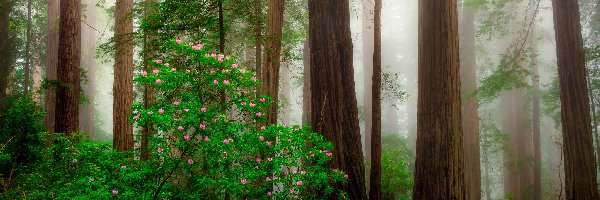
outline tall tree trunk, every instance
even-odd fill
[[[323,134],[325,138],[334,143],[334,159],[329,163],[330,167],[341,169],[348,173],[349,182],[342,187],[348,194],[350,199],[366,199],[365,178],[364,167],[358,116],[354,77],[354,72],[352,64],[352,41],[350,29],[350,13],[348,0],[309,0],[308,4],[309,14],[309,29],[311,58],[310,62],[311,68],[311,126],[315,131]]]
[[[595,161],[593,149],[591,129],[591,120],[589,108],[589,102],[585,76],[585,56],[583,48],[580,23],[579,6],[577,0],[553,0],[554,19],[557,50],[557,59],[560,89],[561,112],[563,136],[565,167],[565,186],[567,199],[600,199],[597,188]]]
[[[461,117],[460,75],[459,70],[458,22],[456,1],[420,0],[419,5],[419,52],[418,93],[417,135],[417,147],[413,195],[414,199],[465,199],[465,193],[464,178]]]
[[[72,0],[70,1],[60,1],[59,45],[58,55],[57,76],[60,84],[56,98],[55,129],[56,132],[68,135],[78,130],[79,124],[79,113],[80,93],[81,89],[80,84],[80,69],[81,31],[81,25],[80,21],[81,13],[81,0]]]
[[[84,91],[85,95],[87,96],[88,102],[85,104],[80,105],[80,129],[84,132],[90,134],[92,139],[97,139],[97,137],[94,133],[94,108],[95,90],[96,76],[95,49],[96,37],[94,28],[96,25],[96,0],[86,0],[84,2],[87,6],[85,23],[83,22],[82,26],[84,37],[82,37],[82,55],[85,55],[82,59],[82,67],[87,73],[87,77],[88,79]]]
[[[485,178],[485,188],[486,200],[492,200],[491,197],[491,193],[490,180],[491,182],[489,169],[490,168],[489,164],[489,157],[488,152],[485,146],[485,144],[482,148],[483,153],[483,157]]]
[[[58,49],[59,38],[58,27],[59,17],[58,19],[59,11],[59,0],[48,0],[48,10],[47,31],[46,68],[45,72],[47,80],[57,80]],[[56,98],[56,93],[54,88],[48,88],[45,92],[45,109],[46,115],[44,121],[45,129],[52,133],[54,132],[55,128],[55,120]]]
[[[310,76],[311,78],[310,67],[310,56],[311,58],[310,51],[309,38],[307,37],[304,43],[303,52],[303,68],[304,66],[303,73],[304,82],[303,89],[303,104],[302,121],[302,125],[306,125],[310,124],[311,120],[310,118],[311,114],[311,84],[310,86],[311,81]]]
[[[39,51],[35,51],[32,55],[36,62],[33,63],[32,87],[32,98],[35,103],[39,106],[41,106],[41,94],[40,92],[42,80],[42,67],[40,57],[40,53]]]
[[[225,54],[225,38],[224,21],[223,0],[219,0],[218,3],[218,19],[219,37],[219,51],[221,54]]]
[[[291,83],[292,79],[291,74],[291,68],[289,67],[290,63],[288,62],[284,62],[284,65],[288,65],[289,66],[284,66],[281,71],[281,81],[282,79],[281,88],[281,95],[285,101],[283,103],[285,104],[280,104],[283,109],[281,112],[281,122],[287,125],[291,125],[291,111],[292,107],[291,100],[291,91]]]
[[[374,52],[372,57],[373,61],[372,82],[372,118],[371,143],[371,157],[370,182],[369,199],[374,200],[379,200],[382,198],[381,181],[381,161],[382,157],[381,136],[381,87],[382,83],[381,50],[381,14],[382,0],[375,0],[374,11]]]
[[[268,6],[267,21],[266,43],[265,47],[264,62],[261,79],[260,93],[268,96],[272,98],[274,103],[268,108],[267,119],[268,124],[277,124],[277,119],[279,84],[280,60],[281,48],[281,42],[283,27],[284,1],[278,0],[269,0]]]
[[[12,4],[10,0],[0,0],[0,38],[4,38],[0,40],[0,77],[8,77],[11,70],[11,65],[10,54],[11,48],[9,45],[9,22],[10,18],[9,15],[12,9]],[[4,109],[5,105],[5,101],[7,94],[7,86],[9,82],[7,78],[0,78],[0,113],[2,113]]]
[[[363,108],[365,119],[364,133],[365,155],[365,160],[367,161],[371,160],[371,143],[373,118],[372,109],[373,111],[372,99],[371,95],[373,94],[372,87],[373,70],[374,38],[374,0],[362,0],[362,40],[363,44],[362,49],[362,54],[364,86],[364,90],[363,99],[364,103]]]
[[[533,166],[534,183],[534,187],[533,200],[541,200],[541,188],[541,169],[541,144],[540,130],[541,126],[540,119],[541,121],[540,102],[540,98],[539,73],[537,61],[537,46],[536,41],[537,41],[534,37],[531,41],[532,57],[532,72],[533,70],[532,80],[533,91],[532,98],[532,120],[533,142],[534,168]]]
[[[145,31],[144,34],[145,35],[144,42],[144,53],[145,71],[150,71],[151,69],[149,66],[148,62],[155,56],[154,47],[152,44],[157,37],[157,31]],[[152,124],[147,124],[142,127],[140,147],[140,154],[141,160],[148,160],[150,152],[148,148],[149,144],[149,138],[151,131]],[[145,108],[149,108],[151,103],[154,99],[153,90],[150,86],[144,86],[143,103]],[[154,6],[155,6],[158,0],[145,0],[144,17],[146,19],[155,14]]]
[[[113,93],[114,97],[113,110],[114,114],[113,119],[114,126],[113,133],[113,147],[119,151],[133,150],[134,146],[133,139],[133,127],[129,122],[129,118],[131,114],[131,107],[133,99],[133,40],[132,36],[133,32],[133,21],[130,15],[133,8],[133,0],[116,0],[115,25],[115,30],[116,46],[114,72],[114,86]]]
[[[262,73],[263,75],[262,68],[262,26],[263,28],[262,19],[262,14],[263,0],[255,0],[255,6],[254,10],[255,14],[255,21],[256,19],[255,26],[255,54],[256,66],[255,64],[256,73],[258,80],[262,80]]]
[[[481,179],[480,160],[479,137],[479,127],[478,102],[476,97],[471,97],[463,100],[462,105],[463,147],[464,154],[465,188],[466,190],[465,199],[481,199]],[[477,78],[475,52],[475,19],[474,21],[475,12],[474,8],[463,5],[462,10],[462,20],[461,25],[462,31],[460,44],[461,57],[460,55],[461,94],[464,98],[477,89]]]
[[[25,56],[24,77],[24,95],[28,95],[29,94],[30,78],[31,53],[30,49],[31,45],[31,39],[32,19],[31,14],[32,16],[32,0],[28,0],[27,3],[27,20],[26,41]]]

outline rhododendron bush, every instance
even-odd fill
[[[134,104],[131,118],[138,128],[147,125],[152,126],[149,141],[150,160],[140,167],[150,170],[151,178],[152,197],[157,198],[213,199],[222,198],[228,195],[233,199],[278,197],[282,199],[299,198],[324,198],[332,193],[343,199],[345,192],[334,189],[333,184],[346,181],[347,176],[340,170],[324,167],[331,158],[333,145],[318,134],[310,132],[307,127],[279,125],[266,125],[266,108],[272,104],[270,97],[258,96],[254,92],[259,84],[252,69],[237,64],[233,58],[211,52],[200,43],[187,43],[177,38],[164,45],[161,54],[147,66],[148,71],[141,71],[134,79],[139,84],[151,87],[154,100],[147,108],[140,102]]]

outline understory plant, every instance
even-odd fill
[[[200,199],[218,199],[228,197],[235,199],[266,199],[274,197],[281,199],[320,199],[334,194],[343,199],[346,193],[333,187],[335,183],[346,182],[347,176],[342,170],[327,168],[326,163],[334,156],[331,152],[333,145],[325,140],[320,134],[314,133],[307,127],[271,124],[265,124],[267,107],[272,104],[271,98],[255,94],[258,82],[253,70],[236,64],[234,58],[209,51],[202,43],[185,42],[175,38],[164,45],[160,54],[146,67],[147,71],[140,71],[135,79],[136,83],[152,88],[154,100],[147,108],[140,102],[134,104],[133,108],[132,121],[139,127],[150,125],[152,132],[149,138],[150,159],[142,166],[149,171],[139,182],[152,192],[143,197],[153,198]]]

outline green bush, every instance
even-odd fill
[[[406,139],[395,135],[387,135],[382,138],[382,149],[383,147],[381,165],[381,171],[385,173],[381,178],[382,184],[382,199],[390,200],[405,199],[411,199],[413,183],[413,173],[410,162],[414,159],[414,155],[408,147]]]

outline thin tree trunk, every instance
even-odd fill
[[[381,136],[381,87],[382,83],[381,50],[381,14],[382,0],[375,0],[374,11],[374,52],[372,57],[373,61],[372,82],[372,118],[371,143],[371,151],[372,155],[371,157],[370,182],[369,199],[374,200],[379,200],[382,198],[381,181],[381,161],[382,157]]]
[[[156,40],[157,32],[155,31],[145,31],[144,35],[146,36],[144,39],[144,53],[145,71],[150,71],[151,69],[147,63],[155,56],[154,47],[151,43]],[[152,124],[147,124],[142,127],[140,147],[140,154],[141,160],[148,160],[150,152],[148,148],[149,142],[149,137],[151,133]],[[155,13],[154,7],[158,0],[145,0],[144,17],[146,20]],[[143,103],[145,108],[150,107],[151,102],[154,100],[153,89],[148,86],[144,86],[144,101]]]
[[[310,118],[311,114],[311,87],[310,82],[311,84],[310,63],[310,49],[309,38],[306,38],[303,49],[303,62],[304,72],[303,76],[304,78],[303,83],[304,81],[303,90],[303,103],[302,124],[306,125],[310,124],[311,120]]]
[[[130,15],[134,4],[133,0],[116,0],[115,25],[115,32],[116,44],[114,72],[114,86],[113,93],[114,97],[113,110],[114,114],[113,119],[114,126],[113,131],[113,148],[119,151],[133,150],[134,146],[133,137],[133,128],[129,121],[133,97],[133,40],[132,36],[133,32],[133,20]]]
[[[36,50],[33,54],[33,58],[37,61],[33,63],[32,87],[32,98],[35,103],[39,106],[41,106],[41,93],[40,93],[42,78],[42,69],[40,57],[40,52]]]
[[[591,129],[591,120],[589,108],[589,102],[585,76],[585,56],[582,41],[579,10],[578,0],[553,0],[555,32],[558,58],[557,59],[560,88],[561,112],[563,136],[563,148],[565,163],[565,186],[567,199],[600,199],[597,188],[595,161],[593,149]]]
[[[81,13],[81,0],[71,0],[69,1],[60,1],[60,12],[59,39],[59,43],[57,73],[58,80],[60,84],[56,98],[55,129],[56,132],[68,135],[78,130],[79,126],[79,113],[80,93],[81,89],[80,84],[80,66],[81,34],[81,25],[80,21]]]
[[[87,5],[85,23],[83,22],[82,26],[84,37],[82,37],[82,53],[84,56],[82,59],[82,69],[85,69],[88,78],[84,92],[87,95],[88,103],[80,105],[80,129],[84,132],[90,134],[91,138],[95,140],[98,139],[94,133],[94,110],[95,88],[96,78],[95,47],[96,39],[95,33],[97,32],[93,29],[96,25],[95,21],[96,19],[96,9],[94,0],[85,0],[85,4]]]
[[[480,160],[479,137],[479,128],[478,101],[476,97],[471,97],[463,100],[462,105],[463,146],[465,167],[465,188],[466,190],[465,199],[481,199],[481,179]],[[462,20],[461,25],[462,31],[460,44],[461,55],[460,59],[461,73],[461,96],[465,97],[477,89],[477,78],[475,52],[475,12],[474,8],[462,5]]]
[[[363,108],[365,119],[364,133],[365,155],[365,160],[367,161],[371,160],[372,153],[371,152],[371,147],[372,143],[371,141],[372,133],[371,135],[373,120],[373,116],[372,112],[373,108],[373,104],[371,95],[373,94],[372,87],[373,83],[372,81],[373,75],[374,33],[374,4],[373,0],[362,0],[362,43],[363,41],[362,50],[362,54],[364,85],[364,90],[363,99],[364,103]]]
[[[31,36],[32,20],[31,14],[32,16],[32,0],[28,0],[27,3],[27,22],[26,41],[25,56],[24,77],[24,95],[28,95],[29,94],[30,78],[31,53],[30,49],[31,45],[31,40],[32,40]]]
[[[281,112],[281,122],[287,125],[291,125],[291,111],[292,107],[291,100],[291,83],[292,79],[291,74],[291,68],[289,67],[290,63],[288,62],[284,62],[284,65],[289,65],[287,66],[282,67],[281,74],[281,81],[282,79],[281,88],[281,95],[284,99],[283,103],[285,104],[280,104],[283,109]]]
[[[225,54],[225,37],[224,22],[223,3],[224,0],[219,0],[218,3],[218,18],[219,36],[219,51],[221,54]]]
[[[255,0],[255,18],[256,22],[255,27],[256,28],[255,33],[255,56],[256,64],[255,62],[256,75],[258,80],[262,80],[262,73],[263,75],[262,68],[262,20],[262,0]]]
[[[413,199],[465,199],[464,171],[462,140],[460,78],[459,69],[458,22],[456,1],[445,1],[423,0],[419,2],[419,64],[418,81],[417,148],[413,194]]]
[[[285,8],[284,1],[278,0],[269,0],[268,6],[267,21],[266,44],[265,48],[264,61],[262,72],[261,89],[260,94],[265,94],[273,99],[273,104],[268,108],[267,119],[268,124],[277,124],[277,119],[279,84],[280,60],[281,48],[281,41],[283,29],[284,10]]]
[[[45,72],[46,76],[46,79],[50,81],[57,80],[58,49],[59,38],[58,27],[59,17],[58,19],[59,11],[59,0],[48,0],[48,10],[47,31],[46,68]],[[52,133],[54,132],[55,128],[55,120],[56,98],[56,92],[54,88],[48,88],[45,92],[45,109],[46,115],[44,121],[45,129]]]
[[[12,9],[12,5],[11,1],[7,0],[0,0],[0,38],[4,38],[0,40],[0,77],[8,77],[11,70],[11,65],[10,54],[11,48],[9,45],[9,21],[10,19],[9,14]],[[0,78],[0,113],[3,112],[5,105],[5,99],[7,95],[7,86],[9,82],[7,78]]]
[[[533,200],[541,200],[541,194],[542,196],[541,187],[541,161],[541,151],[540,122],[541,118],[540,105],[540,98],[539,94],[540,90],[539,81],[539,72],[537,63],[537,59],[536,52],[537,54],[536,40],[532,40],[532,51],[533,55],[532,59],[533,75],[532,86],[533,84],[532,107],[532,117],[533,143],[534,165],[534,191]]]
[[[347,191],[350,199],[366,199],[367,195],[365,187],[365,176],[360,134],[353,68],[352,63],[352,41],[350,29],[350,6],[348,0],[309,0],[308,4],[309,14],[309,29],[311,58],[310,62],[311,68],[311,125],[315,132],[322,133],[326,139],[334,143],[334,157],[328,166],[345,171],[348,175],[349,181],[340,188]]]

